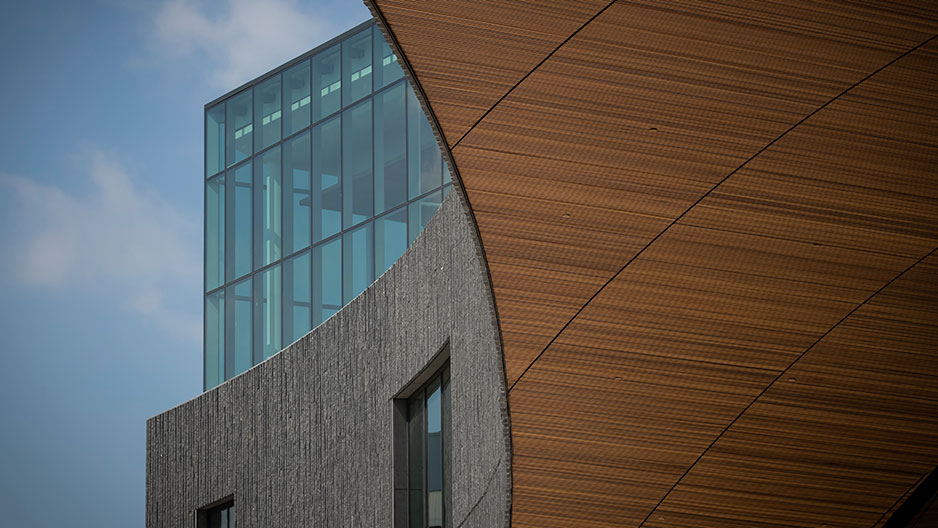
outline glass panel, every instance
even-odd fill
[[[225,342],[226,346],[225,359],[225,379],[228,379],[252,367],[252,314],[253,306],[251,277],[226,288],[226,309]]]
[[[229,170],[226,175],[227,184],[226,191],[226,231],[227,235],[226,254],[226,280],[230,281],[249,273],[253,270],[252,265],[252,198],[252,177],[251,160],[233,170]]]
[[[224,281],[225,264],[225,177],[222,173],[206,183],[205,202],[205,290],[209,291],[222,285]]]
[[[375,277],[380,276],[397,260],[407,247],[407,207],[402,207],[374,221],[375,223]]]
[[[427,427],[426,431],[427,437],[427,499],[428,525],[432,527],[442,527],[443,523],[442,479],[443,475],[442,460],[442,414],[440,381],[438,377],[427,389]]]
[[[337,115],[336,117],[315,127],[312,132],[313,164],[313,188],[320,192],[313,194],[313,241],[318,241],[338,233],[341,229],[341,215],[342,209],[341,190],[341,120]]]
[[[207,390],[219,384],[223,379],[224,365],[224,289],[205,297],[205,310],[204,314],[205,334],[204,388]]]
[[[442,190],[444,201],[452,189],[452,184],[446,184],[447,185],[444,185]]]
[[[433,134],[429,123],[417,100],[412,87],[408,83],[407,87],[408,99],[407,103],[408,123],[408,160],[410,197],[413,198],[438,187],[442,186],[442,158],[439,147]]]
[[[225,508],[221,510],[219,519],[219,526],[223,528],[229,528],[228,519],[228,510],[229,509]]]
[[[308,60],[296,65],[283,73],[283,135],[288,136],[310,125],[310,65]]]
[[[235,528],[235,509],[234,505],[233,505],[229,507],[229,513],[228,528]]]
[[[342,307],[342,268],[341,237],[313,248],[313,326],[317,326],[334,314]]]
[[[312,60],[313,68],[313,85],[315,89],[313,111],[313,122],[317,121],[336,112],[340,109],[341,95],[340,45],[337,45],[316,55]]]
[[[371,100],[343,112],[342,117],[342,126],[343,138],[342,142],[343,160],[343,224],[346,229],[373,216],[372,171],[372,127]]]
[[[279,265],[255,275],[255,329],[254,364],[258,363],[277,353],[281,348],[281,271]]]
[[[311,307],[310,298],[311,293],[310,282],[310,252],[307,251],[283,263],[283,341],[288,344],[295,341],[311,330],[310,321]]]
[[[230,166],[249,157],[252,153],[253,139],[252,106],[252,97],[251,90],[249,89],[233,97],[227,101],[227,121],[229,125],[226,135],[226,165]]]
[[[310,245],[310,224],[311,198],[310,175],[310,136],[308,132],[283,143],[283,219],[284,253],[289,254],[295,252]]]
[[[343,89],[344,105],[348,105],[371,93],[372,89],[372,69],[371,28],[349,38],[342,42],[343,54]]]
[[[443,502],[444,524],[444,528],[451,528],[452,524],[451,512],[450,510],[452,502],[451,451],[451,431],[452,426],[451,422],[450,381],[450,370],[448,364],[442,374],[442,411],[443,479]]]
[[[411,528],[425,528],[423,500],[424,458],[424,433],[423,418],[424,404],[423,391],[421,390],[408,401],[408,484],[410,499],[409,515]]]
[[[255,139],[255,151],[261,150],[273,144],[281,139],[282,110],[281,105],[281,83],[280,74],[257,86],[254,90],[254,108],[255,114],[254,121],[257,125],[258,130]]]
[[[261,267],[271,263],[281,258],[282,235],[281,228],[281,198],[282,194],[281,177],[281,150],[279,145],[255,158],[254,171],[254,187],[256,191],[254,195],[255,225],[255,255],[254,262],[256,267]]]
[[[343,234],[343,253],[344,259],[343,266],[344,302],[347,303],[359,294],[373,282],[373,243],[372,224],[369,223],[353,231]]]
[[[374,124],[375,208],[376,214],[392,208],[407,200],[406,128],[405,88],[403,83],[374,97]]]
[[[391,50],[377,25],[373,25],[373,32],[374,54],[374,67],[375,73],[374,88],[377,90],[392,83],[397,80],[403,77],[403,72],[396,56]]]
[[[205,173],[206,177],[213,175],[224,169],[225,165],[225,104],[221,103],[209,109],[206,113],[205,148]]]
[[[418,201],[414,202],[409,205],[409,243],[412,243],[430,220],[441,204],[442,194],[440,190],[429,195]]]

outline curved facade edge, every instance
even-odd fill
[[[508,483],[504,526],[511,526],[513,500],[512,454],[511,418],[510,405],[507,395],[507,376],[500,320],[494,292],[490,269],[476,218],[458,167],[455,162],[452,152],[443,134],[441,126],[429,103],[428,99],[407,57],[387,23],[386,19],[374,0],[363,0],[376,22],[379,29],[391,48],[398,58],[405,76],[413,88],[417,99],[427,117],[454,184],[452,194],[458,194],[465,205],[464,211],[473,231],[473,236],[479,257],[484,265],[488,295],[492,309],[492,321],[498,333],[498,345],[503,379],[504,395],[502,402],[503,408],[503,418],[506,431],[505,442],[508,455],[503,466]]]
[[[452,487],[451,512],[454,526],[507,526],[510,494],[510,457],[504,370],[490,287],[464,200],[452,192],[416,241],[384,275],[333,317],[267,361],[181,405],[147,421],[146,527],[194,526],[197,510],[233,499],[239,527],[320,525],[331,526],[393,526],[395,495],[393,450],[394,398],[448,346],[451,382]]]

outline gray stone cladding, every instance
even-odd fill
[[[510,514],[510,449],[503,366],[488,278],[473,225],[460,192],[454,189],[419,238],[381,278],[332,318],[269,360],[183,404],[147,421],[146,527],[194,527],[197,509],[229,497],[234,498],[238,528],[269,527],[391,527],[393,506],[392,399],[449,341],[452,397],[452,504],[454,527],[504,527]]]

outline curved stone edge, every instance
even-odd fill
[[[192,526],[197,508],[234,496],[239,526],[393,526],[392,397],[418,374],[448,342],[451,349],[453,526],[506,526],[510,486],[510,444],[504,371],[488,276],[467,207],[460,194],[452,191],[418,239],[384,275],[332,318],[267,361],[179,406],[147,421],[147,528]]]

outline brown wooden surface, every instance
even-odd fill
[[[497,18],[537,23],[537,38],[519,32],[500,54],[484,54],[491,67],[476,75],[462,66],[479,51],[498,47],[504,28],[494,31],[477,3],[445,1],[445,14],[436,4],[378,0],[377,5],[409,61],[441,126],[476,217],[490,269],[504,343],[513,436],[513,526],[871,526],[923,473],[938,464],[938,334],[925,322],[938,320],[936,267],[930,260],[895,279],[938,245],[938,46],[932,43],[908,53],[938,33],[938,13],[921,6],[793,2],[728,5],[706,2],[617,2],[571,37],[571,32],[605,6],[560,14],[552,30],[543,10],[527,18],[524,5],[500,2]],[[447,68],[456,68],[475,98],[453,93]],[[446,28],[446,43],[434,46]]]

